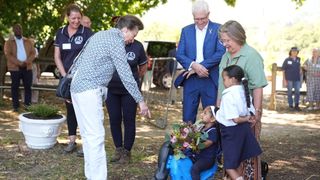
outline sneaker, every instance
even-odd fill
[[[131,160],[131,152],[125,149],[123,149],[123,153],[119,161],[117,161],[121,164],[129,164]]]
[[[67,146],[67,147],[64,148],[64,152],[67,153],[72,153],[76,148],[76,142],[69,142]]]
[[[119,147],[115,149],[115,153],[113,155],[110,159],[110,162],[116,162],[120,160],[123,153],[123,149],[124,151],[123,147]]]
[[[81,149],[77,151],[77,157],[84,157],[83,149],[81,147]]]

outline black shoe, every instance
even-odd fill
[[[295,109],[294,110],[293,106],[289,106],[289,111],[294,111]]]
[[[297,107],[296,105],[295,110],[296,111],[301,111],[301,110],[298,105]]]

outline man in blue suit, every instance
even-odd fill
[[[182,29],[179,45],[177,51],[176,58],[181,65],[187,70],[189,70],[188,74],[185,74],[187,78],[184,82],[183,105],[183,121],[187,122],[190,121],[194,123],[196,119],[198,107],[201,99],[202,106],[203,108],[210,105],[215,105],[217,95],[219,71],[219,64],[222,56],[225,52],[225,49],[219,40],[218,31],[220,24],[209,21],[209,15],[210,13],[208,4],[204,1],[201,0],[194,3],[192,10],[195,23],[187,26]]]

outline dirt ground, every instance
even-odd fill
[[[284,96],[278,96],[277,112],[265,109],[264,110],[262,122],[263,122],[261,139],[261,144],[263,151],[262,159],[269,163],[269,173],[266,179],[275,180],[320,180],[320,153],[319,149],[320,145],[320,111],[311,111],[291,112],[286,110]],[[62,132],[58,139],[58,144],[51,149],[47,150],[34,150],[27,148],[22,134],[19,130],[19,125],[18,114],[11,111],[10,93],[6,91],[4,101],[0,103],[0,179],[84,179],[83,168],[83,159],[76,156],[76,153],[70,154],[63,154],[62,150],[67,140],[67,129],[65,124],[62,128]],[[168,104],[168,114],[166,119],[166,104],[161,96],[157,97],[154,93],[152,96],[148,95],[148,104],[152,108],[153,120],[163,120],[167,119],[168,123],[165,129],[158,128],[151,124],[158,121],[154,121],[137,117],[137,132],[135,144],[132,153],[132,162],[128,165],[121,165],[108,163],[108,179],[115,180],[153,179],[152,178],[157,166],[157,159],[159,147],[163,143],[165,133],[169,131],[173,122],[177,122],[181,120],[181,102],[178,102],[173,105]],[[59,105],[65,114],[63,102],[55,97],[53,92],[41,92],[41,101],[47,103]],[[114,150],[106,115],[105,123],[106,127],[106,145],[107,155],[110,156]],[[264,107],[268,107],[269,99],[269,95],[265,94]],[[221,169],[214,178],[221,179]],[[163,101],[155,101],[152,99],[159,99]],[[78,140],[79,147],[82,140]]]

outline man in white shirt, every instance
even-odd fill
[[[32,74],[32,63],[35,58],[35,50],[33,46],[33,42],[29,39],[22,36],[22,26],[19,24],[15,24],[12,29],[14,34],[14,36],[8,40],[5,44],[5,54],[7,61],[7,66],[10,73],[11,79],[11,91],[13,107],[13,111],[17,112],[19,107],[19,93],[20,79],[22,79],[25,93],[24,102],[25,106],[29,106],[31,103],[31,96]]]
[[[209,20],[209,15],[210,13],[208,5],[205,1],[200,0],[195,2],[192,8],[192,12],[194,19],[194,23],[187,26],[182,29],[180,40],[176,55],[177,61],[182,65],[184,69],[189,70],[189,72],[194,72],[196,73],[184,81],[183,102],[183,121],[188,122],[195,122],[197,114],[198,107],[201,99],[202,106],[204,107],[212,105],[215,105],[216,101],[218,84],[219,70],[219,65],[221,58],[225,51],[225,49],[219,41],[218,32],[220,25]]]

